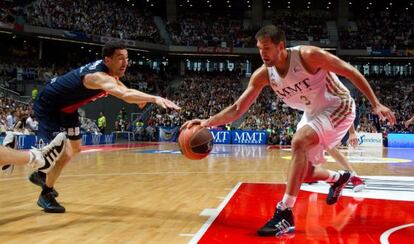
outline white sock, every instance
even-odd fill
[[[31,164],[33,161],[35,157],[34,153],[30,151],[29,152],[29,160],[27,164]]]
[[[285,193],[281,202],[278,203],[278,209],[283,210],[287,208],[293,208],[294,205],[296,201],[297,196],[292,196]]]
[[[329,182],[335,182],[339,179],[340,175],[338,172],[329,170],[328,169],[329,177],[324,181]]]

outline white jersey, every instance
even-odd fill
[[[336,74],[320,69],[314,74],[309,73],[303,65],[300,54],[300,46],[296,46],[288,49],[289,57],[288,56],[289,67],[286,74],[283,78],[278,72],[274,66],[267,68],[269,77],[270,84],[275,93],[289,106],[296,109],[304,111],[308,116],[313,116],[329,108],[333,117],[343,117],[352,112],[353,100],[348,89],[341,83]]]

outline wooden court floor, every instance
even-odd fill
[[[285,183],[289,160],[290,150],[269,149],[265,146],[229,145],[215,145],[214,153],[206,159],[199,161],[187,160],[178,153],[176,144],[172,143],[156,144],[137,144],[126,147],[86,147],[84,152],[75,158],[65,169],[56,186],[60,194],[58,200],[68,211],[63,214],[46,214],[36,204],[40,188],[31,184],[26,178],[30,172],[25,168],[19,166],[11,176],[0,177],[0,243],[188,243],[209,217],[199,215],[205,209],[216,208],[230,192],[232,188],[240,182],[255,183]],[[398,152],[391,152],[387,149],[371,150],[359,148],[355,150],[345,150],[350,157],[363,162],[352,164],[359,174],[364,176],[375,175],[414,176],[413,151],[409,149],[402,149]],[[325,168],[340,169],[338,163],[327,163]],[[403,162],[395,162],[394,158],[409,159]]]

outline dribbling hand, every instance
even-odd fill
[[[209,125],[208,126],[208,121],[206,120],[196,119],[191,120],[187,121],[181,126],[180,130],[186,129],[190,129],[191,127],[195,125],[199,125],[203,127],[208,127]]]

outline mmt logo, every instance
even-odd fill
[[[238,144],[265,144],[266,142],[266,133],[264,132],[246,132],[234,131],[233,143]]]
[[[214,130],[210,131],[213,137],[213,142],[219,144],[230,144],[231,142],[231,138],[230,131],[221,131]]]

